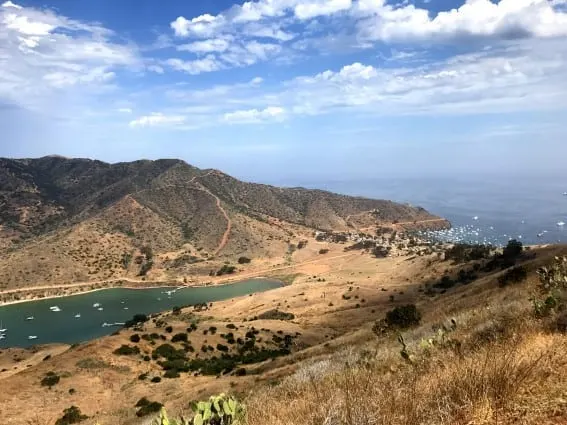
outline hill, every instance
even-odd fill
[[[282,188],[240,181],[216,170],[202,170],[176,159],[111,164],[89,159],[70,159],[54,156],[35,159],[0,159],[0,254],[3,260],[0,266],[0,287],[4,289],[54,283],[96,282],[123,277],[157,280],[169,280],[208,275],[225,262],[245,256],[263,260],[284,257],[305,237],[312,234],[314,230],[351,231],[399,222],[427,226],[448,226],[447,222],[420,208],[387,201],[345,196],[322,191],[299,188]]]

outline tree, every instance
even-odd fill
[[[421,321],[421,314],[417,308],[414,304],[407,304],[409,305],[399,306],[390,311],[386,315],[386,324],[393,327],[397,327],[403,329],[418,325]]]
[[[522,254],[523,250],[523,244],[519,241],[518,241],[514,239],[509,241],[507,245],[503,250],[503,257],[506,259],[514,259],[518,257]]]
[[[79,408],[75,406],[71,406],[70,408],[64,409],[64,415],[55,422],[55,425],[68,425],[75,424],[88,419],[88,416],[82,414]]]

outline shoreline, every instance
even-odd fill
[[[5,302],[0,302],[0,308],[11,305],[44,300],[63,298],[87,294],[105,290],[121,289],[134,290],[163,289],[180,289],[199,288],[230,285],[249,280],[262,279],[277,281],[281,283],[282,287],[288,285],[284,282],[280,281],[277,279],[265,276],[255,276],[246,278],[230,280],[228,279],[214,283],[209,285],[205,284],[185,284],[177,286],[169,285],[147,286],[109,286],[85,290],[70,294],[52,295],[41,297],[36,296],[29,299],[16,300]],[[41,290],[50,291],[49,287]],[[25,292],[26,288],[22,288],[21,292]],[[70,287],[71,288],[80,288],[80,286]]]

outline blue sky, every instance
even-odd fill
[[[290,179],[360,178],[365,176],[470,173],[492,173],[517,170],[552,172],[564,169],[567,134],[567,0],[419,0],[415,1],[353,0],[164,1],[146,0],[70,0],[44,1],[21,0],[0,2],[0,156],[31,157],[52,154],[95,158],[111,162],[148,158],[178,157],[201,167],[217,168],[242,178],[259,181],[283,182]]]

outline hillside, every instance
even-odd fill
[[[400,222],[444,226],[449,224],[422,209],[387,201],[345,196],[322,191],[297,188],[285,188],[242,182],[216,170],[201,170],[182,161],[170,159],[111,164],[89,159],[72,159],[50,156],[37,159],[0,159],[0,254],[3,260],[0,266],[0,285],[3,290],[41,284],[86,282],[137,276],[151,280],[168,280],[207,275],[226,261],[234,261],[241,255],[258,259],[282,258],[303,238],[312,234],[315,229],[345,231]]]
[[[231,393],[247,407],[246,425],[273,424],[379,424],[398,425],[523,423],[536,425],[564,423],[566,415],[565,392],[566,385],[564,292],[557,295],[555,307],[534,308],[533,298],[547,301],[550,289],[543,291],[537,271],[543,266],[558,267],[556,258],[567,254],[565,246],[550,246],[509,252],[487,249],[430,246],[422,242],[401,256],[377,258],[364,250],[345,253],[340,243],[324,242],[330,252],[318,255],[319,246],[312,238],[295,262],[290,286],[214,303],[203,309],[197,306],[164,312],[132,329],[123,329],[113,335],[69,347],[57,345],[0,350],[0,380],[4,389],[0,396],[0,416],[10,424],[53,423],[72,405],[88,417],[83,424],[150,424],[156,412],[142,410],[139,402],[145,398],[164,405],[171,415],[191,416],[190,401],[207,399],[211,394]],[[547,275],[562,279],[566,272],[564,263]],[[50,389],[41,382],[52,373],[59,378]],[[413,304],[418,314],[391,314]]]

